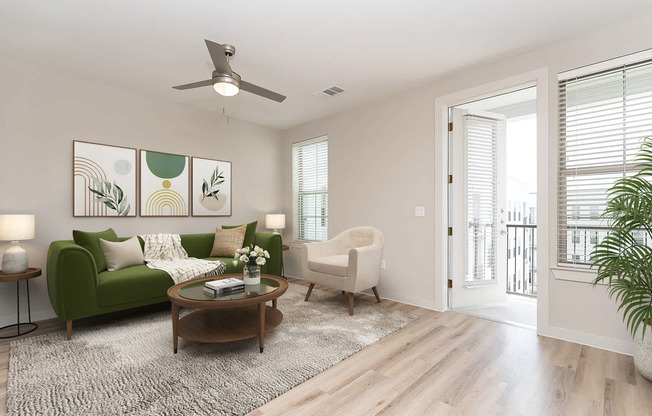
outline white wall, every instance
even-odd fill
[[[556,183],[557,111],[557,73],[652,47],[648,31],[650,15],[612,27],[601,28],[571,40],[507,60],[463,70],[448,79],[350,111],[289,129],[284,134],[283,162],[285,186],[284,207],[291,228],[291,146],[294,142],[325,134],[329,136],[329,233],[332,237],[346,228],[357,225],[372,225],[385,232],[385,256],[388,268],[382,271],[379,289],[381,296],[430,308],[440,308],[445,295],[438,282],[443,282],[441,259],[433,258],[439,236],[434,230],[444,230],[446,225],[433,214],[446,206],[441,193],[435,193],[435,188],[446,185],[435,183],[436,178],[443,181],[445,177],[439,173],[446,156],[439,154],[442,125],[435,125],[435,102],[437,98],[539,69],[547,69],[547,104],[538,110],[548,121],[549,136],[540,138],[538,172],[547,172],[547,190],[548,206],[539,209],[547,214],[548,228],[538,231],[548,243],[547,250],[540,248],[540,253],[549,253],[547,259],[538,264],[555,265]],[[539,333],[629,353],[632,349],[630,338],[613,301],[608,299],[603,287],[594,288],[586,283],[555,279],[549,265],[539,269],[545,304],[540,310],[546,316],[540,321]],[[291,244],[291,251],[285,256],[287,274],[299,276],[299,244]],[[414,217],[414,208],[418,204],[426,207],[426,217]],[[288,227],[285,238],[288,242],[292,231]]]
[[[33,321],[54,317],[47,294],[45,271],[47,250],[51,240],[72,239],[72,229],[98,231],[112,226],[120,236],[159,232],[189,233],[210,232],[223,224],[236,224],[259,220],[259,230],[264,230],[264,213],[278,211],[282,204],[280,131],[232,119],[228,122],[218,114],[155,101],[140,95],[99,84],[47,72],[37,68],[5,59],[0,60],[0,214],[31,213],[36,214],[36,239],[20,243],[28,252],[31,267],[42,267],[44,275],[30,282]],[[233,185],[233,217],[192,218],[72,218],[72,145],[73,139],[232,161]],[[0,286],[0,326],[15,322],[15,285],[3,282]],[[9,242],[0,242],[0,253],[9,246]],[[22,306],[26,303],[23,291]]]

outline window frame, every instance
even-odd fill
[[[562,188],[568,189],[567,179],[574,176],[561,174],[565,168],[565,162],[561,151],[568,148],[563,141],[565,137],[566,119],[563,112],[565,103],[562,99],[562,84],[566,84],[573,80],[586,79],[623,72],[623,92],[627,91],[627,72],[644,66],[652,69],[652,49],[646,51],[605,61],[569,71],[559,73],[557,87],[560,94],[558,102],[558,124],[559,131],[557,155],[558,159],[557,180],[556,190],[558,203],[556,237],[557,239],[555,260],[557,267],[580,270],[589,268],[591,264],[585,261],[580,262],[578,252],[570,249],[567,243],[571,242],[568,232],[571,228],[567,225],[569,220],[579,220],[580,214],[576,217],[570,216],[572,208],[567,206],[569,191],[562,200]],[[624,158],[622,163],[606,163],[602,165],[583,167],[566,168],[566,171],[575,171],[574,178],[598,174],[607,174],[630,175],[637,172],[636,164]],[[595,231],[600,242],[602,233],[610,231],[609,227],[603,223],[593,229],[582,226],[577,226],[573,233],[584,231],[586,240],[593,244]],[[623,150],[627,149],[628,140],[626,132],[622,137],[614,136],[613,143],[622,142]],[[628,115],[628,95],[622,94],[623,116]],[[586,203],[578,211],[589,211],[592,220],[593,212],[596,207],[590,203]],[[563,229],[567,233],[565,241],[562,237]],[[652,93],[652,85],[645,92]],[[572,261],[563,261],[562,257],[568,259],[572,257]],[[596,93],[602,93],[600,89],[595,89]],[[588,125],[595,129],[596,124]],[[564,211],[566,216],[561,216]],[[630,116],[627,120],[634,118]]]
[[[293,237],[295,241],[302,242],[313,242],[324,241],[328,239],[328,152],[328,135],[322,135],[317,137],[293,143],[291,148],[292,178],[292,191],[293,227]],[[309,146],[316,146],[326,142],[325,171],[325,175],[321,175],[320,171],[324,170],[322,166],[311,167],[315,172],[315,178],[318,183],[325,180],[326,185],[325,189],[303,189],[297,182],[300,175],[303,176],[303,172],[296,172],[299,163],[296,159],[298,149],[305,148]],[[321,196],[321,204],[320,215],[308,215],[303,212],[303,201],[306,196],[313,196],[317,198]],[[319,238],[317,229],[315,229],[315,239],[307,238],[305,231],[305,227],[302,225],[309,217],[314,218],[319,222],[321,227],[326,227],[325,233]],[[315,201],[315,211],[318,204]]]

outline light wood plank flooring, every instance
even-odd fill
[[[440,313],[385,300],[379,306],[409,311],[419,316],[416,321],[289,391],[252,412],[248,416],[293,415],[402,415],[616,415],[652,415],[652,383],[636,372],[631,357],[569,342],[537,336],[533,331],[451,312]],[[0,341],[0,416],[5,414],[6,393],[10,339]],[[39,329],[28,336],[55,331],[65,332],[65,325],[55,320],[39,322]],[[356,295],[356,302],[375,302],[374,296]],[[295,285],[303,282],[291,280]],[[120,319],[113,315],[107,319]],[[326,290],[317,286],[314,290]],[[107,318],[91,318],[100,321]]]

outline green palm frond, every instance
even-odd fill
[[[91,177],[93,181],[94,187],[89,186],[88,188],[95,196],[95,201],[103,203],[109,208],[116,211],[119,216],[127,216],[130,210],[130,205],[127,200],[127,197],[121,187],[114,183],[104,180],[99,179],[95,177]]]
[[[608,221],[612,230],[600,243],[595,246],[591,254],[592,267],[597,267],[597,275],[592,284],[607,283],[609,296],[618,303],[618,310],[623,312],[623,318],[631,335],[635,336],[642,325],[652,322],[652,247],[649,246],[634,238],[634,233],[643,231],[647,233],[648,238],[652,237],[652,184],[648,179],[652,173],[652,139],[645,137],[642,142],[641,147],[636,157],[636,166],[639,170],[635,175],[617,180],[608,191],[609,202],[602,216]]]

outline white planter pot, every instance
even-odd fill
[[[652,381],[652,330],[650,325],[645,325],[645,335],[643,340],[642,333],[644,332],[639,330],[634,339],[634,360],[636,369],[646,378]]]

